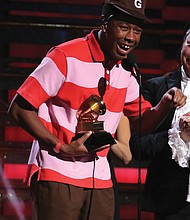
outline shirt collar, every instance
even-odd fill
[[[105,57],[102,50],[101,51],[100,43],[99,45],[96,35],[97,37],[98,30],[93,30],[86,36],[87,40],[92,56],[93,60],[99,62],[104,62],[105,58]]]
[[[105,61],[105,57],[103,52],[97,39],[98,33],[99,30],[95,30],[97,29],[93,30],[86,36],[86,37],[90,50],[92,57],[92,58],[94,62],[100,62],[104,63]],[[118,67],[121,62],[121,60],[116,63],[116,67]]]
[[[190,83],[190,78],[188,77],[187,76],[184,70],[183,65],[181,67],[182,81],[186,83]]]

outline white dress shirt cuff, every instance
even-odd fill
[[[177,163],[178,161],[179,166],[184,167],[189,167],[190,153],[190,142],[184,142],[180,137],[179,121],[177,121],[177,122],[173,124],[173,126],[168,132],[168,143],[170,146],[172,150],[172,159],[174,159]]]

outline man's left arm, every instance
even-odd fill
[[[139,120],[141,120],[140,122],[141,134],[145,135],[146,134],[150,133],[157,128],[167,115],[173,108],[180,108],[185,105],[187,97],[183,94],[181,90],[175,87],[169,89],[163,96],[159,103],[155,106],[151,108],[146,110],[141,116],[142,117],[136,117],[130,118],[132,128],[135,133],[139,133]]]

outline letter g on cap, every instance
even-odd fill
[[[136,8],[142,8],[142,1],[140,0],[134,0],[134,4]]]

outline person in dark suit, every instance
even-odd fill
[[[180,53],[180,63],[178,70],[166,75],[160,77],[156,77],[148,80],[142,85],[142,91],[144,98],[150,102],[154,106],[158,103],[165,92],[172,87],[180,88],[187,97],[186,104],[183,108],[169,111],[165,119],[153,133],[141,137],[140,146],[138,143],[138,136],[132,135],[130,142],[130,146],[133,158],[138,159],[140,154],[140,160],[148,160],[149,162],[147,169],[147,173],[142,201],[142,209],[146,211],[154,211],[156,220],[190,220],[190,170],[189,166],[190,154],[190,134],[189,127],[190,97],[190,27],[185,33]],[[181,121],[180,117],[185,114],[187,115],[185,125],[181,126]]]

